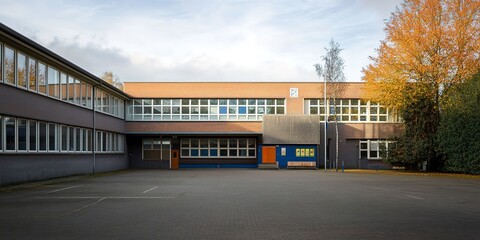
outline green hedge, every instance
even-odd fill
[[[454,87],[447,93],[441,114],[441,119],[436,139],[439,152],[444,155],[444,162],[443,171],[476,174],[480,174],[480,73],[472,78]]]

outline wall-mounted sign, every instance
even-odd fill
[[[313,148],[296,148],[296,157],[315,157],[315,149]],[[285,155],[281,155],[284,156],[286,156]],[[283,151],[283,149],[281,150]],[[283,152],[281,153],[283,154]]]
[[[298,92],[299,94],[298,88],[290,88],[290,97],[294,98],[298,98]]]
[[[286,156],[286,147],[282,147],[281,150],[281,156]]]

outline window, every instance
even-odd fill
[[[81,151],[81,133],[80,128],[75,128],[75,151]]]
[[[15,141],[16,139],[15,118],[10,117],[6,117],[4,118],[5,126],[5,150],[8,151],[14,151],[16,150]]]
[[[327,107],[330,118],[334,120],[335,114],[338,121],[347,122],[387,122],[389,121],[394,122],[398,121],[391,110],[391,116],[389,116],[389,111],[384,107],[378,104],[358,99],[336,99],[335,103],[333,100],[327,102]],[[305,104],[305,114],[316,115],[320,115],[321,121],[324,121],[325,110],[325,106],[322,99],[306,99]]]
[[[29,120],[29,151],[37,151],[37,122],[34,120]]]
[[[68,127],[69,135],[69,148],[68,150],[72,152],[76,151],[75,150],[75,128],[71,127]]]
[[[69,100],[68,87],[68,83],[67,81],[68,79],[66,74],[61,72],[60,75],[60,92],[61,98],[63,101],[67,101]]]
[[[78,105],[80,105],[81,95],[81,85],[79,80],[77,79],[72,80],[74,81],[74,88],[75,96],[74,103]]]
[[[160,121],[176,121],[180,120],[185,121],[191,120],[196,121],[226,121],[230,120],[249,121],[257,121],[261,120],[266,111],[270,114],[285,114],[285,99],[194,99],[134,99],[127,104],[127,120]]]
[[[52,123],[51,123],[49,124],[48,125],[48,146],[49,151],[56,151],[58,150],[57,143],[57,125]]]
[[[25,55],[21,53],[17,52],[17,67],[16,71],[18,82],[18,86],[23,88],[27,88],[27,74],[26,63],[27,65],[26,59],[27,61],[26,55]]]
[[[15,85],[15,54],[14,50],[10,48],[5,46],[4,57],[4,62],[3,60],[5,75],[5,82],[11,84]]]
[[[59,86],[60,88],[59,74],[58,70],[55,69],[49,66],[48,67],[48,74],[47,72],[48,80],[48,95],[52,97],[59,98]]]
[[[37,62],[35,59],[29,58],[28,63],[28,71],[29,89],[32,91],[37,91]]]
[[[42,63],[38,63],[38,92],[40,93],[47,94],[47,70],[46,65]]]
[[[0,44],[0,82],[3,82],[3,70],[2,57],[3,47],[1,43]],[[1,146],[0,148],[0,150],[2,150]],[[2,136],[1,134],[0,136]],[[0,144],[1,145],[1,141]]]
[[[393,143],[389,141],[379,140],[360,140],[359,143],[359,151],[360,151],[359,155],[360,159],[364,159],[375,160],[381,159],[382,153],[383,151],[387,151],[387,155],[388,154],[388,150],[389,144]]]
[[[61,151],[68,151],[69,147],[68,142],[69,144],[69,134],[68,127],[66,126],[61,126]]]
[[[23,119],[17,119],[17,128],[18,140],[17,147],[18,151],[27,151],[27,120]]]
[[[4,151],[3,150],[3,120],[1,115],[0,117],[0,152]],[[1,45],[0,44],[0,49],[1,49]],[[1,53],[1,52],[0,50],[0,55]]]
[[[241,138],[237,139],[209,138],[202,138],[200,139],[181,139],[181,150],[180,152],[182,157],[187,158],[252,158],[256,157],[256,140],[254,139]]]

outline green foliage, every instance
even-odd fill
[[[454,87],[447,93],[447,97],[443,104],[442,117],[438,131],[437,138],[439,152],[442,152],[445,156],[445,162],[443,171],[476,174],[480,174],[480,73],[467,81]]]
[[[384,160],[395,166],[401,166],[410,169],[418,169],[425,160],[428,164],[428,170],[437,170],[441,165],[441,160],[435,150],[435,138],[439,121],[439,112],[436,106],[435,98],[429,97],[430,94],[421,93],[417,90],[423,87],[416,84],[412,84],[410,92],[403,97],[404,101],[403,106],[399,111],[404,121],[405,131],[403,135],[396,139],[392,139],[397,143],[392,145],[388,151],[388,155]],[[404,90],[408,91],[409,89]]]

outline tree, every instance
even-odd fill
[[[436,169],[440,164],[434,140],[439,125],[442,99],[450,90],[454,86],[475,73],[480,66],[480,4],[479,0],[405,0],[386,23],[386,38],[382,41],[375,57],[369,57],[374,62],[363,70],[366,83],[365,90],[365,98],[398,110],[405,123],[406,132],[404,141],[409,142],[403,152],[408,154],[415,152],[425,156],[430,169]]]
[[[120,79],[119,76],[110,71],[110,72],[107,71],[106,73],[105,71],[101,77],[101,79],[107,82],[117,88],[123,91],[123,83]]]
[[[323,77],[328,84],[327,85],[326,93],[324,93],[328,99],[328,101],[333,108],[333,113],[331,110],[330,114],[333,114],[333,119],[335,123],[335,140],[336,144],[335,149],[335,165],[337,172],[338,170],[339,141],[338,134],[338,129],[337,106],[338,100],[343,94],[345,90],[346,85],[344,84],[345,80],[344,71],[344,61],[340,55],[342,50],[339,44],[332,39],[329,44],[329,48],[325,48],[326,54],[321,57],[323,65],[319,64],[314,65],[318,76],[321,78]],[[325,101],[324,104],[328,104]]]
[[[480,108],[480,72],[472,78],[463,83],[452,88],[444,101],[442,112],[442,116],[438,130],[437,139],[439,150],[445,157],[444,170],[450,172],[455,172],[475,174],[480,174],[480,140]]]

